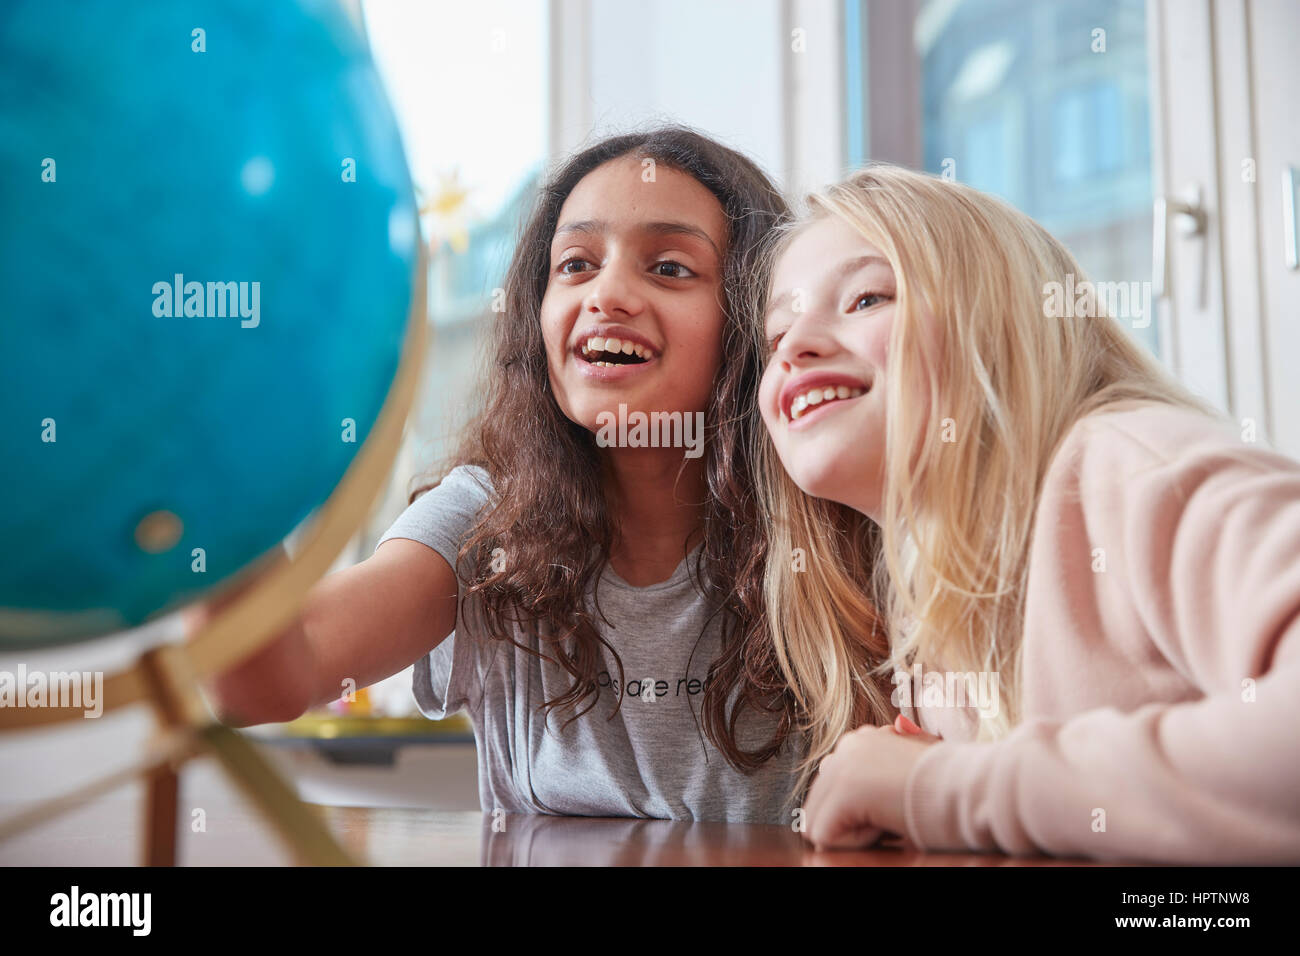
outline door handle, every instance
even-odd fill
[[[1202,191],[1199,184],[1192,183],[1177,197],[1158,196],[1154,201],[1153,242],[1153,263],[1152,276],[1154,288],[1154,298],[1161,299],[1168,295],[1168,264],[1169,218],[1173,214],[1179,234],[1185,236],[1203,235],[1206,230],[1206,215],[1202,200]]]

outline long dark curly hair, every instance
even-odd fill
[[[751,456],[756,430],[762,428],[755,404],[763,362],[759,335],[743,311],[764,236],[791,215],[779,191],[752,160],[686,127],[663,126],[602,140],[564,160],[542,186],[513,255],[504,286],[504,312],[494,319],[484,408],[464,432],[452,463],[480,465],[491,475],[492,495],[460,549],[459,563],[473,571],[461,597],[479,596],[487,635],[559,664],[574,679],[569,691],[541,706],[569,711],[575,720],[596,705],[602,645],[611,653],[622,685],[622,660],[595,627],[599,613],[584,600],[607,565],[616,530],[603,486],[601,462],[593,433],[566,417],[552,393],[539,314],[550,270],[550,247],[563,203],[581,179],[602,164],[630,154],[690,175],[717,196],[729,223],[723,274],[724,352],[705,416],[704,466],[709,496],[704,507],[701,556],[695,584],[721,615],[722,651],[709,667],[702,705],[703,731],[736,769],[749,773],[780,752],[797,721],[795,699],[781,675],[767,630],[761,588],[767,546],[757,518]],[[775,717],[771,738],[751,751],[739,747],[736,727],[747,708]],[[503,570],[494,570],[491,556],[499,547],[509,557]],[[532,647],[513,638],[515,626],[531,638]],[[437,482],[426,482],[410,495],[411,502]]]

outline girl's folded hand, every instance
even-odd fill
[[[913,767],[931,744],[942,741],[900,715],[894,725],[861,727],[841,737],[833,752],[823,760],[804,806],[807,827],[804,835],[818,850],[864,848],[875,844],[886,831],[903,836],[905,830],[903,800],[904,786]]]

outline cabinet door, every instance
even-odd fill
[[[1170,297],[1162,304],[1174,348],[1166,355],[1184,382],[1230,412],[1243,424],[1243,437],[1253,432],[1289,455],[1300,456],[1300,378],[1288,365],[1300,352],[1300,273],[1287,265],[1283,173],[1293,167],[1300,178],[1300,125],[1292,100],[1300,81],[1300,62],[1293,49],[1300,32],[1300,5],[1288,0],[1151,0],[1152,34],[1158,71],[1157,99],[1163,134],[1157,170],[1157,194],[1179,199],[1186,186],[1201,188],[1207,228],[1201,237],[1187,237],[1170,230]]]
[[[1230,187],[1221,180],[1220,135],[1215,125],[1222,106],[1217,97],[1214,39],[1215,12],[1211,0],[1150,0],[1148,11],[1152,79],[1154,167],[1153,200],[1165,199],[1170,207],[1164,221],[1156,220],[1153,246],[1160,246],[1163,234],[1165,268],[1161,277],[1159,263],[1151,267],[1166,363],[1188,387],[1223,410],[1234,412],[1229,371],[1229,321],[1223,279],[1225,189]],[[1185,233],[1172,205],[1178,202],[1194,205],[1203,219],[1199,232]]]
[[[1300,270],[1287,265],[1287,232],[1293,229],[1295,209],[1287,216],[1283,202],[1296,203],[1297,195],[1284,188],[1283,176],[1294,169],[1296,188],[1300,193],[1300,121],[1294,100],[1300,87],[1300,58],[1295,47],[1300,38],[1300,4],[1290,0],[1254,0],[1247,8],[1252,59],[1252,85],[1256,106],[1256,189],[1258,198],[1259,276],[1263,322],[1263,372],[1271,411],[1273,445],[1293,457],[1300,457],[1300,376],[1295,365],[1300,359]]]

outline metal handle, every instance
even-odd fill
[[[1284,235],[1284,248],[1286,265],[1289,270],[1300,270],[1300,235],[1297,230],[1297,193],[1297,179],[1300,173],[1295,166],[1286,166],[1283,171],[1283,186],[1282,190]]]
[[[1206,214],[1202,204],[1202,191],[1199,184],[1193,183],[1188,186],[1180,196],[1171,198],[1162,196],[1156,198],[1154,202],[1153,243],[1153,265],[1152,274],[1155,299],[1161,299],[1167,297],[1168,279],[1168,236],[1170,211],[1176,216],[1178,232],[1184,236],[1194,236],[1204,234],[1206,226]]]

